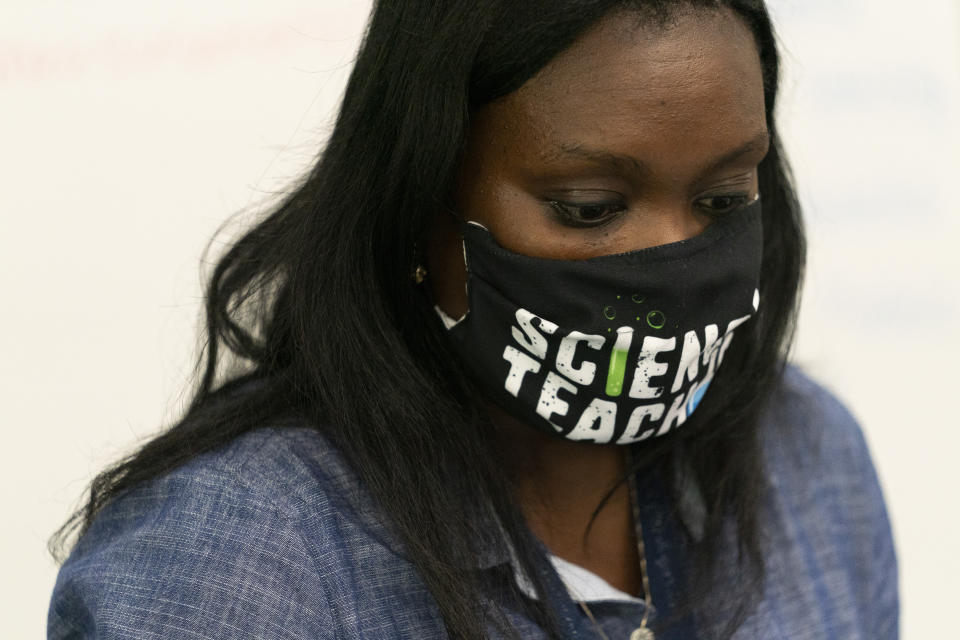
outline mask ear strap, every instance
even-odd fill
[[[465,236],[464,229],[469,222],[463,220],[453,208],[443,207],[441,218],[445,215],[449,215],[451,221],[460,232],[461,249],[464,263],[464,267],[467,273],[467,281],[469,281],[469,270],[468,266]],[[468,315],[469,310],[459,318],[453,318],[446,314],[433,299],[428,288],[419,288],[428,295],[435,312],[439,317],[444,327],[448,330],[459,324]],[[419,256],[412,272],[411,277],[417,285],[422,284],[428,275],[427,269],[423,265],[422,261]],[[465,281],[466,295],[469,300],[469,284]],[[418,249],[415,245],[415,254]]]
[[[446,212],[451,216],[460,234],[461,252],[464,268],[465,275],[464,286],[464,294],[465,298],[468,302],[468,308],[461,317],[455,319],[448,316],[437,306],[436,310],[440,314],[446,328],[450,329],[464,320],[469,314],[469,308],[471,271],[468,256],[466,242],[466,232],[468,225],[475,224],[480,224],[465,219],[460,215],[458,211],[452,208],[446,208]]]
[[[449,216],[458,229],[460,234],[461,246],[464,268],[468,276],[468,281],[470,271],[466,245],[466,230],[468,226],[475,226],[489,232],[489,229],[484,225],[476,221],[467,220],[460,216],[458,211],[451,207],[444,207],[444,213]]]
[[[443,206],[443,214],[450,217],[448,218],[458,226],[464,223],[463,219],[455,208],[451,206]]]
[[[449,215],[453,223],[461,230],[467,225],[475,225],[485,230],[490,231],[487,227],[481,223],[473,220],[468,220],[462,217],[457,210],[451,207],[444,207],[444,214]]]

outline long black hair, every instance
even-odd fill
[[[79,526],[82,537],[101,507],[125,492],[286,413],[302,416],[340,450],[399,534],[409,558],[434,596],[451,638],[482,638],[491,624],[510,631],[496,607],[477,607],[485,588],[479,576],[461,569],[496,532],[478,523],[498,521],[536,589],[544,591],[532,563],[537,545],[521,514],[492,443],[491,427],[471,382],[447,348],[444,335],[422,290],[411,277],[436,214],[453,206],[454,184],[473,110],[515,90],[607,12],[617,9],[637,10],[642,18],[667,21],[678,7],[732,8],[754,33],[764,73],[767,120],[773,143],[758,176],[764,204],[763,304],[745,336],[735,341],[703,404],[684,428],[645,444],[634,468],[661,474],[675,471],[678,450],[702,487],[707,508],[705,536],[689,548],[692,571],[687,591],[691,611],[719,588],[740,607],[722,636],[742,621],[761,592],[764,573],[762,528],[757,515],[765,484],[757,432],[758,416],[777,383],[791,338],[803,266],[804,243],[799,211],[773,121],[779,63],[771,23],[762,0],[404,0],[376,1],[330,139],[309,172],[219,259],[208,283],[205,300],[206,342],[198,358],[196,389],[183,416],[146,444],[100,473],[90,484],[88,499],[50,539],[49,550],[61,562],[68,535]],[[724,527],[736,524],[741,583],[720,585],[713,580]],[[524,604],[553,637],[560,637],[554,614],[543,600]]]

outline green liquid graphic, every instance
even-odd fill
[[[610,357],[605,391],[608,396],[615,397],[621,395],[624,381],[628,351],[632,340],[633,331],[633,327],[620,327],[617,331],[617,338]]]

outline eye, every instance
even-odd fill
[[[596,203],[573,203],[551,200],[547,202],[560,219],[560,223],[573,227],[595,227],[608,223],[617,217],[617,215],[626,209],[626,205],[620,202]]]
[[[746,194],[736,194],[734,195],[718,195],[701,198],[696,201],[696,205],[709,215],[722,215],[744,207],[750,202],[750,197]]]

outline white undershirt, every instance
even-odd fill
[[[550,553],[549,558],[560,578],[575,601],[589,602],[602,601],[614,601],[636,603],[645,602],[614,587],[601,577],[585,568]],[[521,591],[530,598],[537,599],[531,584],[519,569],[516,563],[512,563],[514,572],[514,577]]]

